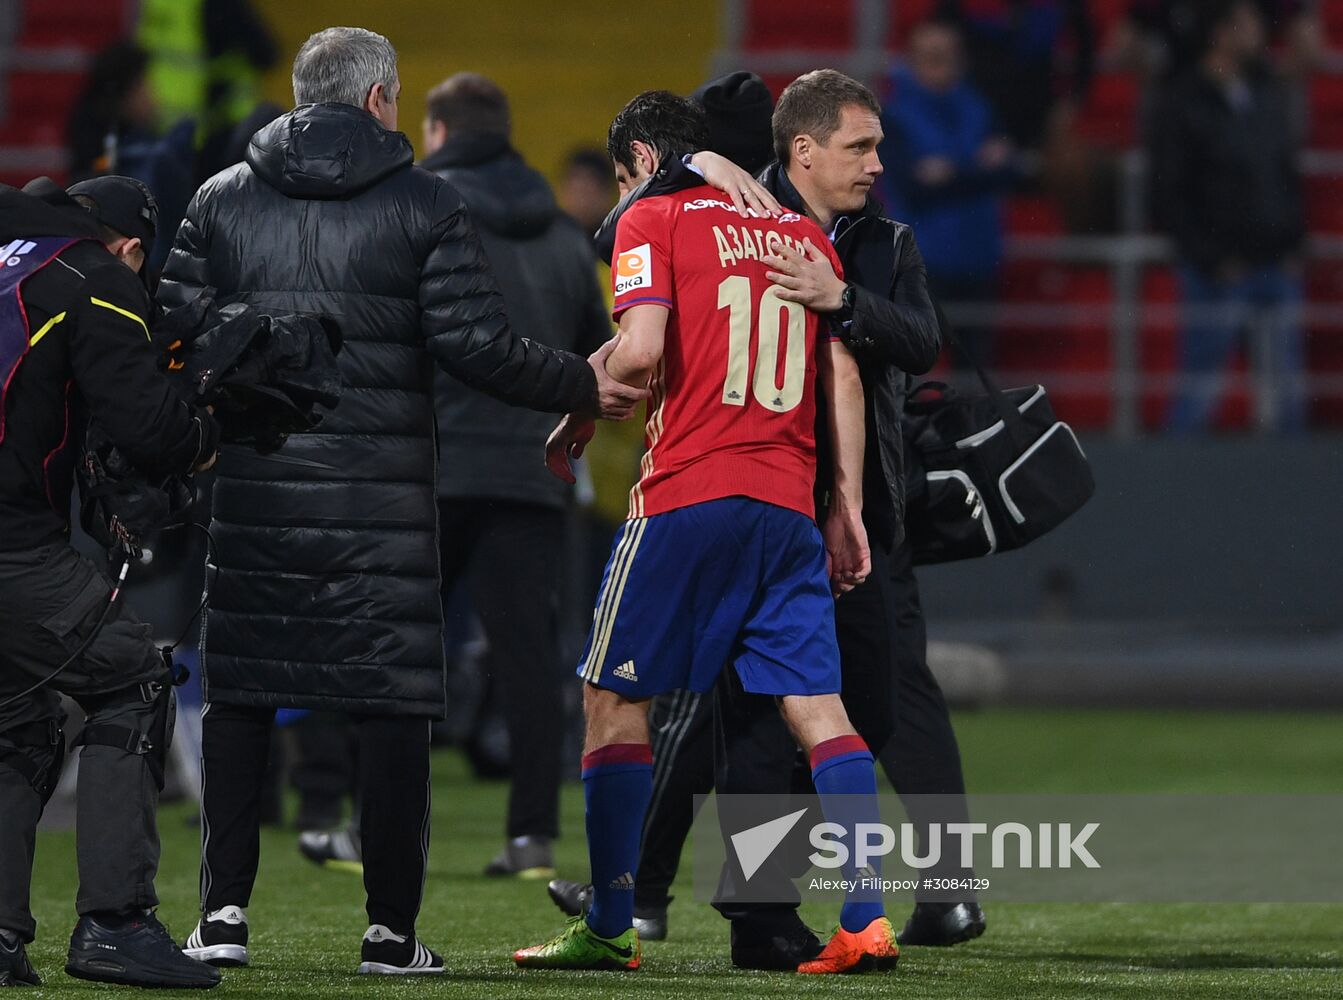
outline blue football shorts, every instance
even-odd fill
[[[745,497],[729,497],[627,521],[617,533],[605,571],[590,635],[577,671],[587,682],[637,700],[675,689],[709,690],[726,664],[733,664],[747,692],[777,696],[838,693],[842,681],[824,546],[816,522],[801,513]]]

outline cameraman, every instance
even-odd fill
[[[67,973],[78,978],[146,987],[210,987],[220,980],[217,971],[182,954],[153,913],[159,846],[155,817],[174,713],[171,679],[147,627],[115,600],[112,583],[71,545],[68,516],[75,454],[91,421],[143,472],[170,474],[202,469],[212,463],[219,432],[210,414],[180,401],[161,372],[148,333],[150,298],[138,277],[155,236],[157,208],[146,187],[128,178],[105,177],[79,183],[67,193],[43,177],[21,191],[0,185],[0,493],[0,788],[0,986],[41,983],[24,950],[36,932],[29,902],[36,825],[58,779],[64,751],[58,690],[72,696],[87,713],[78,797],[78,923],[71,937]]]

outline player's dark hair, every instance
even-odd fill
[[[632,145],[636,140],[645,143],[657,152],[660,163],[707,148],[709,135],[707,122],[703,108],[690,99],[663,90],[643,92],[629,102],[615,117],[608,132],[607,150],[612,159],[632,173],[636,168]]]
[[[856,80],[833,69],[821,69],[801,75],[786,87],[776,103],[772,119],[774,151],[780,163],[785,166],[790,162],[792,142],[799,135],[809,135],[824,146],[840,127],[843,108],[854,105],[877,116],[881,113],[880,104],[871,90]]]
[[[427,115],[429,120],[444,123],[449,133],[468,132],[495,134],[507,137],[511,129],[510,111],[507,96],[495,82],[480,74],[462,71],[450,77],[429,91],[427,98]]]

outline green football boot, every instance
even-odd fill
[[[546,943],[516,951],[513,959],[519,967],[559,969],[602,969],[624,971],[634,971],[640,967],[640,943],[637,933],[632,927],[614,939],[601,938],[591,930],[581,914],[570,920],[562,933]]]

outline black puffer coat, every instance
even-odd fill
[[[178,306],[213,285],[221,303],[244,301],[272,313],[303,311],[330,314],[341,323],[345,345],[339,359],[346,386],[342,400],[313,434],[294,435],[271,456],[229,447],[220,454],[213,506],[218,577],[212,580],[203,659],[207,700],[241,705],[306,707],[365,713],[440,716],[445,705],[435,494],[434,420],[431,400],[434,361],[461,380],[508,402],[561,413],[593,400],[596,382],[585,360],[513,337],[491,273],[455,189],[442,179],[413,166],[409,141],[353,106],[322,104],[299,107],[256,133],[244,163],[216,175],[198,190],[176,239],[159,291],[165,306]]]
[[[463,197],[500,286],[514,330],[550,345],[587,356],[611,336],[612,328],[597,277],[589,239],[558,207],[545,179],[523,161],[503,136],[464,132],[453,135],[421,165],[449,181]],[[548,471],[539,459],[555,422],[554,417],[509,408],[441,373],[437,378],[436,408],[439,428],[440,496],[459,498],[497,498],[561,508],[571,489]]]

